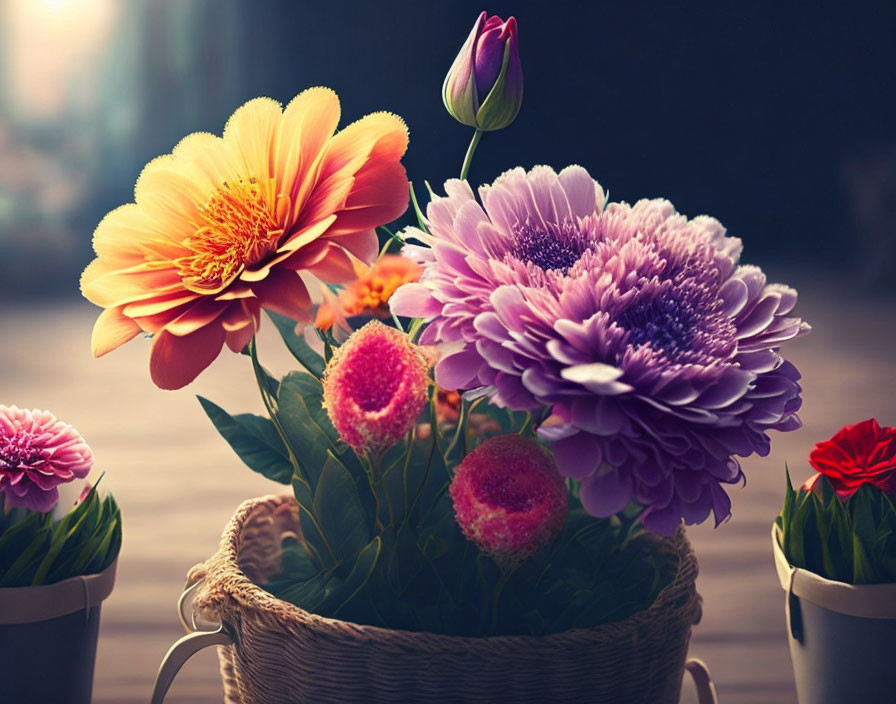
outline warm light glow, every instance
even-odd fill
[[[63,111],[76,96],[79,101],[91,99],[89,93],[94,87],[94,82],[78,80],[87,73],[103,46],[119,14],[120,6],[115,0],[0,0],[0,26],[3,30],[0,45],[4,54],[2,64],[6,73],[5,80],[9,101],[16,111],[33,118],[51,117]]]

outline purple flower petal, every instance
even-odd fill
[[[798,296],[791,287],[768,283],[759,267],[737,265],[743,244],[712,217],[685,218],[663,199],[604,204],[603,189],[579,166],[570,166],[558,175],[543,165],[528,172],[515,167],[479,190],[480,206],[467,185],[455,180],[446,185],[447,198],[435,198],[426,211],[432,234],[419,240],[434,247],[420,284],[429,292],[425,311],[441,306],[420,338],[425,342],[462,342],[465,350],[445,358],[437,368],[438,383],[459,388],[481,387],[494,404],[518,410],[552,408],[551,422],[538,430],[541,437],[554,442],[555,453],[568,474],[582,477],[587,505],[603,514],[633,496],[646,508],[645,525],[664,532],[674,531],[683,516],[687,522],[703,521],[711,510],[722,521],[731,507],[722,485],[739,482],[744,476],[734,457],[769,453],[769,430],[791,430],[799,426],[800,389],[798,371],[780,355],[779,346],[808,332],[808,326],[791,314]],[[582,448],[588,448],[589,461],[573,467]]]
[[[605,465],[601,470],[582,481],[580,489],[580,497],[584,508],[591,514],[598,517],[607,517],[615,514],[625,508],[631,498],[632,484],[630,475]]]
[[[460,351],[441,358],[435,368],[435,379],[437,384],[443,388],[450,389],[466,389],[477,385],[476,382],[477,374],[481,359],[475,350],[465,348]]]

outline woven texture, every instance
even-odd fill
[[[280,704],[304,702],[562,702],[671,704],[678,701],[691,628],[701,617],[700,599],[696,592],[697,561],[682,529],[671,540],[680,557],[677,574],[649,608],[617,622],[544,636],[463,637],[383,629],[324,618],[277,599],[252,582],[265,582],[280,571],[280,546],[283,533],[299,531],[297,509],[291,496],[270,496],[242,503],[225,531],[220,549],[212,558],[190,570],[189,582],[202,581],[193,604],[204,617],[224,621],[235,639],[235,646],[218,647],[227,704]]]

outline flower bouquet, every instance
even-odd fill
[[[896,673],[878,656],[896,642],[896,428],[880,427],[875,419],[842,428],[829,440],[817,444],[808,460],[817,473],[795,492],[788,477],[783,508],[773,527],[773,543],[780,582],[786,593],[790,645],[800,702],[822,703],[847,701],[887,701],[896,686]]]
[[[94,465],[94,454],[76,430],[47,412],[0,406],[0,640],[5,644],[0,664],[0,679],[5,700],[22,704],[56,701],[90,704],[101,603],[111,592],[114,581],[116,560],[121,544],[120,510],[111,495],[99,498],[96,485],[86,484],[73,508],[65,512],[58,487],[86,477]],[[53,678],[35,676],[34,662],[53,662]]]
[[[744,479],[736,457],[769,452],[768,431],[798,428],[799,375],[778,348],[809,328],[792,314],[796,292],[767,282],[759,268],[737,265],[742,245],[711,217],[685,218],[663,199],[610,204],[603,189],[582,166],[513,168],[475,193],[465,178],[483,133],[510,125],[521,106],[522,84],[516,22],[481,14],[444,82],[443,99],[450,114],[475,130],[460,173],[422,207],[411,187],[415,224],[388,228],[408,207],[408,182],[400,161],[408,142],[407,128],[394,114],[373,113],[336,133],[340,104],[332,91],[313,87],[282,108],[267,98],[250,101],[233,114],[221,137],[196,133],[147,166],[136,184],[136,202],[109,213],[94,234],[97,257],[81,279],[84,295],[105,309],[94,326],[93,353],[104,354],[143,332],[152,335],[150,375],[161,388],[185,387],[227,347],[249,359],[267,414],[232,414],[205,397],[199,400],[216,428],[248,467],[292,489],[292,494],[248,501],[235,514],[218,554],[190,572],[194,610],[186,624],[217,623],[217,630],[188,636],[168,655],[153,701],[160,701],[179,663],[198,646],[229,643],[220,653],[228,702],[406,700],[668,702],[678,699],[690,630],[700,614],[695,560],[681,526],[731,514],[725,487]],[[255,339],[264,307],[298,367],[277,379],[264,368]]]

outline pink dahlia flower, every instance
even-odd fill
[[[76,478],[84,478],[90,471],[94,462],[93,452],[73,427],[58,420],[49,411],[27,410],[0,405],[0,491],[8,506],[21,506],[43,513],[50,511],[57,502],[59,495],[57,487]]]
[[[401,287],[391,298],[394,313],[431,319],[420,344],[448,343],[435,371],[436,382],[445,388],[483,389],[497,405],[519,410],[552,407],[555,415],[539,432],[552,441],[560,473],[581,481],[582,504],[595,516],[612,515],[633,501],[645,507],[644,524],[656,532],[671,533],[681,520],[699,524],[713,511],[718,523],[730,514],[730,501],[722,487],[744,477],[734,455],[768,454],[770,429],[786,431],[799,427],[800,387],[798,370],[779,355],[779,345],[808,331],[808,325],[791,315],[798,296],[790,287],[771,284],[757,267],[737,266],[742,244],[711,217],[685,218],[665,199],[604,205],[604,192],[582,167],[570,166],[558,174],[543,165],[529,172],[515,168],[479,190],[481,205],[465,181],[446,182],[447,198],[434,198],[427,210],[430,233],[408,232],[430,247],[407,246],[405,254],[426,265],[420,282]]]
[[[323,403],[333,424],[342,439],[360,453],[375,452],[391,447],[410,431],[427,402],[429,380],[427,363],[418,348],[412,344],[406,334],[373,320],[350,336],[331,358],[323,377]]]
[[[568,511],[567,488],[549,453],[535,441],[515,434],[491,437],[466,456],[458,467],[450,487],[457,522],[466,537],[500,562],[511,563],[524,559],[553,540],[562,529]]]

